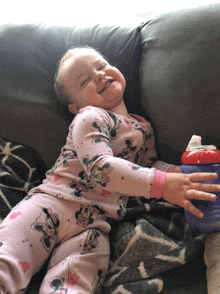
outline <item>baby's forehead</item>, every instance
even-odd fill
[[[77,72],[78,76],[83,74],[87,70],[90,65],[102,62],[107,62],[102,56],[102,55],[97,52],[93,50],[86,49],[85,51],[83,50],[78,51],[80,52],[70,52],[63,61],[60,67],[59,72],[59,79],[66,82],[67,79],[71,79],[72,82],[76,77]]]
[[[85,58],[93,60],[93,61],[96,60],[106,61],[103,56],[94,50],[92,49],[84,49],[86,50],[81,49],[83,50],[78,50],[71,52],[71,50],[64,60],[61,67],[63,69],[67,68],[77,63],[77,64],[82,63],[85,61]]]
[[[76,60],[80,59],[79,60],[86,56],[86,57],[90,57],[92,58],[96,57],[100,59],[104,59],[102,55],[98,52],[93,49],[77,49],[79,50],[75,49],[77,50],[70,50],[68,55],[67,58],[68,60],[68,56],[72,61]]]

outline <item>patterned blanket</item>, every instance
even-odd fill
[[[26,196],[28,191],[33,187],[39,184],[43,178],[45,173],[46,167],[42,159],[39,155],[34,149],[24,145],[15,142],[11,142],[4,138],[0,138],[0,223],[9,212],[10,212],[11,208],[19,202]]]
[[[102,290],[102,294],[144,294],[164,293],[164,286],[172,286],[174,282],[184,287],[187,282],[187,276],[184,280],[184,274],[186,270],[185,266],[197,258],[202,258],[204,247],[204,235],[189,228],[185,221],[184,216],[183,209],[159,199],[147,200],[144,198],[130,198],[126,216],[119,224],[114,224],[110,235],[112,255],[110,265],[104,285]],[[178,276],[179,282],[172,278],[179,272]]]
[[[163,290],[175,282],[178,287],[187,280],[187,276],[184,281],[185,266],[194,260],[202,259],[204,244],[204,236],[191,230],[186,223],[184,219],[183,210],[177,206],[169,204],[164,201],[159,199],[147,200],[143,198],[134,198],[130,197],[126,217],[118,223],[112,223],[112,230],[110,234],[111,250],[110,266],[102,289],[101,294],[141,294],[170,293]],[[11,208],[24,198],[30,188],[40,183],[44,176],[46,169],[44,162],[35,150],[29,147],[4,139],[0,139],[0,218],[2,219],[7,215]],[[26,293],[37,294],[45,268],[41,272],[34,277],[30,286]],[[178,279],[174,278],[179,271]]]

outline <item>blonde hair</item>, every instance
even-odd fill
[[[77,56],[77,53],[81,53],[83,50],[96,52],[97,53],[101,55],[104,58],[102,54],[95,49],[91,47],[87,46],[77,46],[79,47],[74,47],[68,50],[63,56],[59,62],[57,68],[54,78],[54,89],[57,96],[59,100],[62,104],[68,105],[74,102],[72,101],[73,97],[70,97],[70,96],[65,89],[64,85],[62,83],[59,78],[59,72],[61,68],[67,60],[74,57],[75,56]]]

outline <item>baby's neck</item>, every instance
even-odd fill
[[[122,101],[121,104],[120,104],[116,107],[111,109],[110,111],[115,113],[118,114],[122,115],[128,118],[131,118],[124,103],[124,101]]]

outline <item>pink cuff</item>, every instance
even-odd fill
[[[176,165],[172,165],[168,168],[167,172],[169,173],[174,172],[174,170],[178,167]]]
[[[158,170],[156,170],[155,174],[151,191],[150,196],[152,198],[161,198],[162,196],[164,186],[166,177],[166,173]]]

